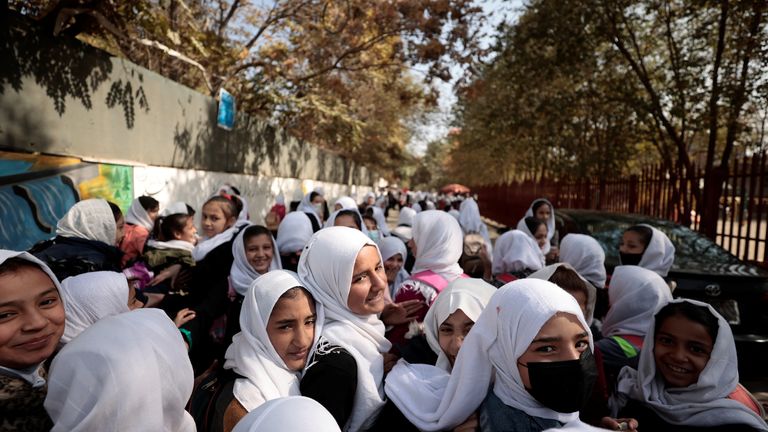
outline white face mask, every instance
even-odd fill
[[[380,238],[380,234],[378,230],[369,230],[368,233],[369,238],[375,242],[378,242]]]
[[[321,203],[316,203],[318,204],[313,204],[312,206],[317,214],[321,216],[322,216],[323,212],[323,204]]]

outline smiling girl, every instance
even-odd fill
[[[737,354],[732,333],[728,322],[708,304],[692,300],[678,299],[659,309],[645,339],[637,370],[626,367],[621,372],[618,384],[618,393],[613,399],[613,414],[622,417],[636,419],[643,430],[667,431],[767,431],[768,427],[758,414],[744,403],[731,398],[731,394],[745,392],[738,384]],[[761,411],[755,403],[755,410]]]
[[[58,281],[48,267],[28,253],[5,250],[0,250],[0,429],[7,431],[35,431],[50,430],[52,423],[43,406],[47,390],[47,366],[45,362],[51,357],[65,330],[65,312]]]

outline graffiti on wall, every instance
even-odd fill
[[[133,195],[133,167],[120,165],[84,162],[77,158],[40,155],[11,152],[0,152],[0,214],[2,222],[0,226],[0,249],[26,250],[36,243],[54,237],[57,222],[78,200],[92,198],[102,198],[114,202],[125,212],[129,208]]]

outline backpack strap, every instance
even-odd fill
[[[610,338],[615,341],[619,346],[622,350],[624,354],[627,358],[632,358],[636,357],[639,353],[642,346],[642,338],[638,336],[634,335],[625,335],[621,336],[615,335]],[[640,343],[638,345],[637,343],[639,339]]]
[[[514,281],[518,279],[517,277],[511,274],[507,273],[503,273],[498,275],[495,278],[502,282],[507,283]]]
[[[438,274],[430,270],[425,270],[411,275],[411,279],[417,280],[421,282],[425,283],[433,287],[439,294],[450,282]],[[463,278],[468,278],[469,276],[463,273],[458,277]]]
[[[739,402],[746,406],[750,410],[762,418],[763,418],[765,414],[764,410],[753,395],[745,388],[739,383],[731,394],[728,395],[728,398]]]
[[[317,218],[310,213],[308,212],[304,212],[304,213],[309,219],[312,225],[313,233],[315,233],[320,230],[319,222],[318,222]]]

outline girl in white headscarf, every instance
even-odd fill
[[[464,234],[476,233],[481,235],[485,242],[488,254],[492,255],[493,248],[488,233],[487,226],[482,220],[477,203],[471,196],[463,201],[460,206],[459,219],[458,219]]]
[[[602,332],[604,337],[595,344],[602,354],[608,388],[613,388],[619,373],[624,366],[637,367],[638,355],[643,347],[643,339],[652,321],[654,312],[672,299],[671,291],[663,279],[657,274],[649,270],[635,266],[617,266],[613,273],[609,290],[609,310],[603,322]]]
[[[479,279],[461,279],[453,280],[437,298],[425,316],[424,327],[427,341],[432,349],[438,356],[436,366],[450,373],[459,351],[466,336],[497,289],[493,286]]]
[[[404,282],[396,289],[394,301],[398,303],[410,300],[418,300],[423,303],[421,309],[414,314],[416,322],[422,322],[428,308],[443,289],[453,280],[460,277],[466,277],[458,261],[461,256],[463,248],[463,236],[461,228],[456,220],[446,212],[433,210],[426,210],[418,214],[414,220],[413,233],[413,238],[409,244],[416,258],[410,278]],[[405,340],[405,335],[408,331],[409,323],[398,323],[389,330],[387,337],[396,345],[403,344]]]
[[[124,253],[122,260],[123,267],[130,261],[141,255],[159,212],[159,202],[150,196],[141,196],[133,200],[125,219],[124,236],[120,244],[120,248]]]
[[[662,277],[666,277],[670,269],[674,263],[675,248],[671,241],[664,233],[649,225],[641,224],[628,228],[623,234],[622,240],[619,246],[619,254],[622,265],[636,265],[650,270],[658,274]]]
[[[547,227],[547,238],[549,241],[544,245],[543,252],[546,256],[551,252],[555,255],[557,255],[557,248],[552,249],[553,240],[557,241],[556,235],[555,216],[555,209],[551,202],[544,198],[540,198],[533,201],[523,218],[518,222],[517,229],[526,232],[528,231],[525,221],[525,217],[534,217],[545,223]]]
[[[238,295],[244,296],[255,279],[269,271],[282,269],[279,250],[275,241],[267,228],[259,225],[250,225],[241,231],[232,243],[232,252],[234,260],[230,272],[230,284]]]
[[[281,223],[278,229],[277,242],[277,246],[281,253],[282,268],[289,270],[297,271],[298,261],[303,249],[313,234],[313,228],[311,222],[306,214],[296,211],[287,214]]]
[[[374,206],[369,208],[366,213],[371,212],[371,216],[376,220],[377,228],[380,232],[382,237],[387,237],[390,235],[390,231],[387,225],[386,218],[384,212],[381,208],[382,207]]]
[[[363,231],[368,236],[368,231],[363,221],[363,218],[358,209],[354,208],[343,209],[334,211],[325,223],[323,228],[327,228],[333,226],[345,226]]]
[[[479,408],[479,429],[486,431],[539,431],[577,420],[579,409],[590,394],[596,373],[592,350],[591,334],[578,305],[572,296],[555,285],[546,281],[526,279],[507,284],[494,294],[465,339],[450,375],[436,367],[398,363],[386,378],[386,393],[414,425],[425,431],[447,430],[461,424]]]
[[[313,191],[305,194],[297,208],[297,212],[302,212],[313,218],[316,223],[317,229],[322,228],[325,215],[324,211],[325,205],[324,207],[325,200],[322,194],[317,191]]]
[[[392,236],[381,239],[378,244],[384,263],[389,289],[387,294],[390,302],[394,296],[395,289],[401,285],[404,281],[408,279],[410,275],[404,267],[404,263],[407,256],[407,249],[405,243],[397,237]]]
[[[53,431],[155,431],[192,432],[196,429],[193,419],[184,409],[192,391],[194,376],[181,335],[176,327],[163,311],[155,309],[142,309],[105,318],[97,322],[64,347],[52,362],[48,395],[45,401],[45,407],[54,423]]]
[[[312,399],[300,396],[292,396],[270,400],[249,413],[235,427],[234,432],[282,432],[286,431],[297,432],[341,432],[334,419],[324,407]]]
[[[204,237],[197,244],[192,253],[193,257],[197,262],[201,261],[212,251],[218,247],[232,240],[239,232],[244,227],[250,223],[246,220],[238,219],[239,207],[242,204],[236,196],[224,197],[226,196],[215,195],[207,200],[202,209],[202,215],[201,224]]]
[[[347,209],[358,209],[357,204],[354,199],[348,196],[342,196],[337,199],[334,205],[334,211],[337,211]]]
[[[65,302],[59,282],[53,273],[45,264],[28,253],[0,249],[0,312],[6,317],[0,325],[3,336],[0,340],[0,398],[2,402],[0,428],[13,431],[49,431],[52,425],[50,418],[43,408],[43,402],[46,395],[48,369],[45,362],[55,351],[65,328]]]
[[[605,266],[605,253],[599,242],[594,238],[588,235],[572,233],[565,236],[561,242],[560,247],[560,261],[571,265],[577,272],[594,286],[599,289],[604,289],[607,277]]]
[[[241,330],[234,338],[226,354],[224,368],[231,369],[241,377],[235,380],[232,393],[234,398],[228,405],[224,419],[224,430],[230,430],[239,419],[265,402],[280,397],[300,395],[299,381],[321,333],[324,319],[323,309],[302,286],[295,273],[276,269],[253,281],[247,292],[239,318]]]
[[[392,346],[384,336],[384,325],[377,316],[384,308],[384,296],[387,286],[382,259],[376,244],[359,231],[345,227],[329,227],[314,234],[301,256],[299,264],[299,276],[304,285],[324,308],[326,317],[321,339],[317,347],[317,353],[311,360],[301,384],[301,394],[317,400],[330,412],[346,432],[364,430],[372,425],[385,402],[383,389],[384,355]]]
[[[102,199],[87,199],[77,203],[58,221],[56,231],[57,237],[42,250],[35,250],[34,255],[48,264],[59,279],[87,272],[104,270],[115,271],[120,271],[122,252],[116,247],[118,235],[118,225],[116,219],[123,219],[121,214],[114,213],[110,203]],[[121,212],[118,207],[112,204],[117,212]]]
[[[526,277],[530,274],[544,267],[544,257],[541,250],[532,238],[523,232],[518,230],[511,230],[501,235],[496,241],[496,245],[493,253],[492,268],[492,272],[499,286],[517,279]]]
[[[758,413],[762,412],[757,403],[752,410],[741,402],[733,399],[733,395],[739,391],[737,357],[734,339],[728,322],[708,304],[693,300],[677,299],[660,308],[650,323],[637,369],[625,368],[620,373],[617,393],[613,399],[613,416],[636,418],[643,430],[692,430],[725,431],[745,430],[768,431],[768,426]]]
[[[71,277],[62,281],[62,294],[66,301],[66,328],[61,340],[62,345],[68,343],[77,336],[100,319],[126,312],[144,306],[136,300],[135,289],[129,287],[126,277],[122,273],[101,271],[103,272],[93,272]]]
[[[398,218],[398,226],[403,226],[412,227],[415,217],[417,213],[416,211],[409,207],[401,207],[400,212]]]

